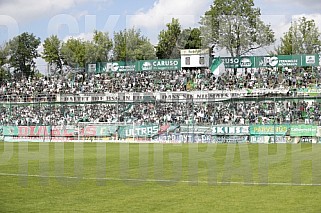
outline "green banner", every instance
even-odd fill
[[[287,132],[290,126],[288,125],[250,125],[250,134],[253,135],[286,135]]]
[[[120,126],[119,128],[118,135],[119,133],[119,138],[131,138],[138,137],[136,138],[145,137],[151,137],[158,134],[159,130],[159,126],[157,125],[151,125],[137,126],[129,125],[127,126]]]
[[[319,57],[316,53],[315,55],[288,55],[268,56],[262,56],[256,57],[255,64],[256,67],[300,67],[315,66],[319,66]]]
[[[255,58],[254,56],[250,56],[248,57],[221,57],[221,59],[224,64],[225,68],[251,68],[255,67]]]
[[[221,57],[221,59],[224,63],[225,68],[250,68],[273,67],[302,67],[315,66],[319,66],[320,62],[319,61],[319,55],[317,54],[314,54],[310,55],[288,55],[266,56],[253,56],[231,57]]]
[[[18,136],[18,127],[16,126],[4,126],[2,127],[3,135],[8,136]]]
[[[104,62],[90,63],[86,65],[87,72],[105,73],[108,72],[127,72],[146,71],[150,71],[171,70],[180,70],[181,68],[181,60],[179,59],[163,59],[159,60],[148,60],[134,61],[130,61],[124,62],[126,61]]]
[[[297,92],[299,95],[312,96],[317,97],[315,96],[320,96],[321,92],[321,89],[319,88],[299,88],[298,87]]]
[[[168,70],[180,70],[181,68],[181,60],[179,59],[162,59],[158,60],[152,60],[138,61],[139,67],[138,66],[138,71],[149,71]]]
[[[105,136],[111,136],[115,135],[118,129],[118,125],[105,125],[103,126],[96,126],[95,128],[95,132],[96,136],[100,137]],[[84,136],[86,133],[87,132],[84,132]]]
[[[129,62],[121,61],[118,61],[114,62],[105,62],[97,63],[96,66],[96,73],[115,72],[133,72],[137,70],[138,63],[137,62],[133,62],[127,61]],[[93,64],[92,67],[94,67]],[[91,67],[90,65],[89,68]]]
[[[291,125],[290,132],[290,136],[316,136],[317,130],[317,126],[311,125]]]

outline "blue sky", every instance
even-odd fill
[[[112,34],[117,31],[129,26],[135,26],[141,28],[144,34],[149,35],[152,42],[157,42],[157,35],[160,29],[174,16],[182,19],[182,24],[186,26],[192,26],[197,24],[199,18],[210,5],[212,1],[206,0],[200,3],[196,0],[188,1],[181,1],[163,0],[159,1],[145,0],[140,1],[110,0],[96,0],[92,1],[86,0],[58,0],[54,1],[44,0],[45,1],[29,0],[25,1],[21,0],[6,1],[0,0],[0,12],[3,16],[0,24],[5,25],[1,27],[0,36],[1,43],[15,35],[26,31],[31,32],[38,36],[43,40],[51,34],[56,32],[62,40],[68,36],[88,36],[93,29],[108,31]],[[55,25],[65,25],[60,27],[58,33]],[[71,29],[67,27],[68,24],[74,28]],[[12,32],[8,32],[7,28],[10,28]],[[6,21],[6,19],[11,19],[11,21]]]
[[[0,44],[17,35],[24,32],[34,33],[43,40],[53,34],[57,34],[60,39],[66,39],[70,36],[91,39],[93,29],[107,31],[112,35],[114,31],[118,31],[128,27],[134,26],[141,29],[143,34],[150,38],[153,44],[157,44],[157,35],[173,17],[179,18],[183,27],[196,27],[200,17],[207,10],[213,2],[213,0],[132,0],[59,0],[0,0]],[[261,8],[262,18],[265,22],[270,24],[275,32],[277,39],[290,27],[291,20],[303,15],[315,20],[321,30],[321,1],[317,0],[254,0],[255,6]]]
[[[209,7],[214,0],[142,0],[138,1],[120,0],[57,0],[53,1],[47,0],[0,0],[0,41],[1,43],[16,35],[26,31],[33,33],[38,36],[43,40],[51,34],[58,34],[61,39],[71,36],[89,37],[93,29],[108,31],[112,34],[126,27],[135,26],[141,29],[150,38],[153,43],[157,42],[157,36],[160,30],[164,28],[166,23],[170,21],[171,17],[178,17],[182,23],[183,27],[196,26],[200,17]],[[283,24],[285,28],[294,16],[305,14],[315,18],[320,19],[321,9],[321,1],[313,0],[254,0],[256,6],[260,8],[265,21],[271,24],[277,34],[284,31],[280,25]],[[57,25],[60,25],[59,30],[57,30]],[[68,24],[73,27],[67,27]]]

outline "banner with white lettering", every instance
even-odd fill
[[[62,102],[95,102],[99,101],[104,102],[148,102],[152,101],[173,102],[215,102],[227,100],[234,98],[251,97],[256,97],[263,96],[269,94],[285,94],[289,91],[286,89],[254,89],[252,90],[246,90],[224,91],[201,91],[179,92],[166,92],[132,93],[113,93],[91,94],[66,94],[60,95],[58,100]]]
[[[277,125],[250,125],[250,134],[253,135],[286,135],[289,130],[290,126],[291,125],[285,124],[280,125],[276,124]]]
[[[248,135],[249,133],[249,126],[213,126],[212,129],[212,134],[215,135]]]

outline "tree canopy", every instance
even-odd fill
[[[114,56],[114,60],[124,61],[128,61],[154,59],[156,58],[154,48],[147,37],[141,35],[141,31],[134,28],[130,28],[132,29],[127,29],[117,32],[114,33],[114,51],[113,49]]]
[[[8,62],[8,50],[6,46],[4,45],[2,46],[0,46],[0,82],[2,82],[2,81],[10,76],[10,73],[8,67],[6,67],[6,65]]]
[[[34,34],[30,34],[26,32],[17,36],[10,40],[7,44],[8,52],[8,56],[9,60],[8,61],[9,65],[13,68],[16,75],[28,77],[31,75],[34,75],[35,71],[35,59],[40,56],[40,55],[37,50],[41,42],[39,37],[38,39]]]
[[[61,53],[62,43],[59,39],[57,35],[53,35],[45,39],[43,46],[43,50],[42,57],[45,61],[51,65],[53,65],[58,68],[59,71],[61,71],[63,66],[63,59]]]
[[[180,54],[179,39],[179,38],[181,34],[181,26],[178,19],[173,18],[171,22],[171,23],[166,24],[167,28],[166,30],[162,30],[159,35],[158,38],[159,38],[159,42],[156,49],[156,53],[157,57],[162,59],[167,58],[178,58]]]
[[[270,45],[275,41],[274,37],[274,33],[271,29],[270,25],[266,25],[260,18],[261,14],[260,9],[255,7],[253,0],[214,0],[214,3],[211,5],[210,10],[206,11],[205,16],[201,18],[200,22],[202,35],[204,36],[204,43],[208,45],[217,47],[221,49],[225,49],[230,53],[232,57],[244,55],[254,50]]]
[[[81,39],[71,38],[66,41],[68,42],[63,43],[61,51],[62,56],[65,64],[73,68],[84,68],[86,63],[86,41],[84,41]]]
[[[199,49],[203,48],[202,38],[200,29],[199,28],[195,28],[191,29],[192,28],[186,28],[188,29],[183,29],[179,38],[179,47],[182,49]]]
[[[277,54],[282,54],[286,55],[295,54],[314,54],[319,52],[321,44],[320,35],[320,31],[316,25],[314,20],[308,20],[305,16],[295,21],[293,21],[288,31],[284,35],[281,39],[281,44],[276,50]]]
[[[91,59],[92,62],[96,61],[100,62],[107,61],[110,59],[110,53],[113,47],[113,42],[111,38],[109,37],[109,33],[107,32],[103,32],[95,30],[94,33],[93,38],[92,45],[94,49],[93,59]]]

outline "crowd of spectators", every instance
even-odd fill
[[[31,98],[41,101],[47,101],[54,100],[56,94],[62,94],[98,93],[135,92],[154,92],[177,91],[199,90],[206,91],[248,89],[305,88],[312,84],[319,85],[318,79],[321,77],[320,70],[307,71],[301,68],[295,69],[285,69],[282,71],[276,71],[272,69],[249,69],[234,75],[232,70],[226,72],[219,76],[215,76],[209,69],[201,70],[197,69],[191,70],[161,71],[127,72],[113,72],[97,74],[91,73],[74,74],[55,76],[46,76],[38,78],[18,79],[12,79],[1,82],[0,87],[0,101],[7,99],[14,101],[28,102]]]
[[[321,103],[314,101],[263,101],[257,102],[252,101],[248,102],[219,102],[192,104],[193,103],[156,103],[114,104],[99,103],[83,104],[69,104],[57,105],[43,104],[0,106],[0,125],[52,125],[56,126],[75,125],[79,122],[98,122],[117,123],[121,122],[130,124],[135,122],[137,125],[154,124],[165,124],[169,123],[181,125],[187,125],[191,124],[200,125],[218,125],[222,124],[227,125],[268,124],[300,123],[313,124],[321,124]]]
[[[164,123],[207,125],[232,124],[243,125],[247,124],[290,123],[314,123],[321,124],[321,104],[315,100],[310,101],[298,99],[292,100],[265,101],[261,99],[256,101],[193,103],[188,102],[182,103],[165,103],[157,102],[112,104],[108,103],[55,103],[57,94],[79,94],[83,93],[91,94],[126,92],[154,92],[198,90],[207,91],[229,91],[243,89],[284,89],[307,88],[312,85],[319,87],[320,70],[316,69],[308,71],[301,68],[295,69],[285,69],[277,71],[272,69],[249,69],[234,75],[233,70],[226,72],[219,76],[213,75],[210,70],[186,70],[142,72],[115,72],[96,74],[83,73],[79,74],[22,79],[14,79],[3,81],[0,85],[0,102],[4,103],[0,105],[0,125],[75,125],[79,122],[104,122],[113,123],[118,122],[144,124],[166,124]],[[21,105],[13,102],[26,102]]]

